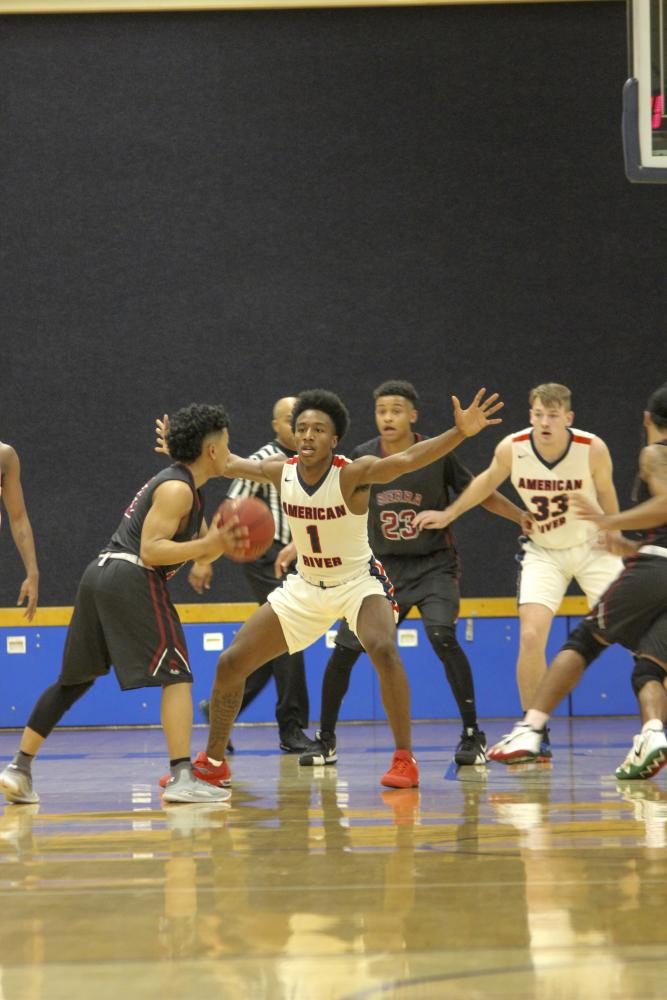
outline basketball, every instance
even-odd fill
[[[228,498],[219,506],[216,516],[218,526],[224,525],[232,516],[237,516],[240,524],[248,528],[248,536],[249,548],[238,554],[232,554],[226,553],[227,557],[238,562],[247,562],[255,560],[269,548],[274,538],[275,528],[273,516],[265,503],[256,497],[248,497],[237,499]]]

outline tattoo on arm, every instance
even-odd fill
[[[663,446],[658,446],[655,445],[645,448],[641,455],[640,466],[640,471],[642,478],[646,481],[653,479],[662,487],[667,487],[667,448]]]

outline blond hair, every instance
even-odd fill
[[[571,411],[571,391],[567,386],[557,383],[550,382],[541,384],[531,389],[529,396],[529,404],[531,408],[537,399],[545,406],[561,406],[567,411]]]

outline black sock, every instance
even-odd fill
[[[178,758],[170,760],[170,769],[172,773],[176,773],[182,769],[184,765],[190,766],[190,760],[189,756],[184,758]]]

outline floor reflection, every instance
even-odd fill
[[[556,720],[554,763],[451,769],[455,727],[445,724],[417,726],[422,788],[388,791],[377,786],[375,772],[386,756],[387,732],[381,727],[349,727],[338,767],[299,769],[296,758],[273,753],[274,731],[257,726],[242,731],[244,747],[234,762],[234,793],[230,804],[162,806],[156,782],[163,768],[160,732],[55,733],[51,753],[35,775],[43,800],[39,806],[6,806],[0,818],[0,887],[4,916],[0,932],[1,1000],[94,997],[199,998],[206,989],[216,997],[324,1000],[329,998],[506,996],[582,1000],[598,993],[610,997],[663,997],[666,948],[662,918],[667,870],[667,793],[660,781],[616,782],[612,775],[618,747],[630,735],[632,720],[597,720],[579,733],[574,723]],[[11,734],[0,734],[0,755],[11,756]]]

